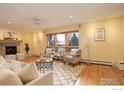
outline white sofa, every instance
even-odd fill
[[[0,78],[0,85],[53,85],[53,79],[52,72],[49,72],[44,74],[40,74],[37,70],[35,63],[27,64],[23,62],[12,60],[12,62],[11,63],[7,63],[4,57],[0,56],[0,75],[1,73]]]

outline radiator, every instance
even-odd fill
[[[112,62],[103,61],[93,60],[81,59],[81,62],[91,63],[95,64],[99,64],[108,65],[112,65]]]

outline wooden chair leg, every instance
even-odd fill
[[[79,66],[81,64],[80,60],[79,62]]]
[[[75,66],[75,64],[73,64],[73,69]]]

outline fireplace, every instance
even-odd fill
[[[6,50],[6,55],[12,54],[16,54],[17,52],[17,46],[6,46],[5,52]]]

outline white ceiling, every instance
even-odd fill
[[[27,30],[29,31],[38,28],[42,29],[46,29],[63,26],[71,25],[89,21],[91,19],[100,19],[105,18],[112,15],[123,15],[124,13],[124,4],[44,4],[42,3],[38,4],[34,3],[30,4],[26,4],[22,3],[23,4],[0,4],[0,28],[4,28],[16,30]],[[34,19],[37,18],[41,20],[41,22],[37,27],[34,23]],[[7,22],[11,20],[12,24],[8,24]],[[69,18],[71,15],[75,17],[72,19]]]

